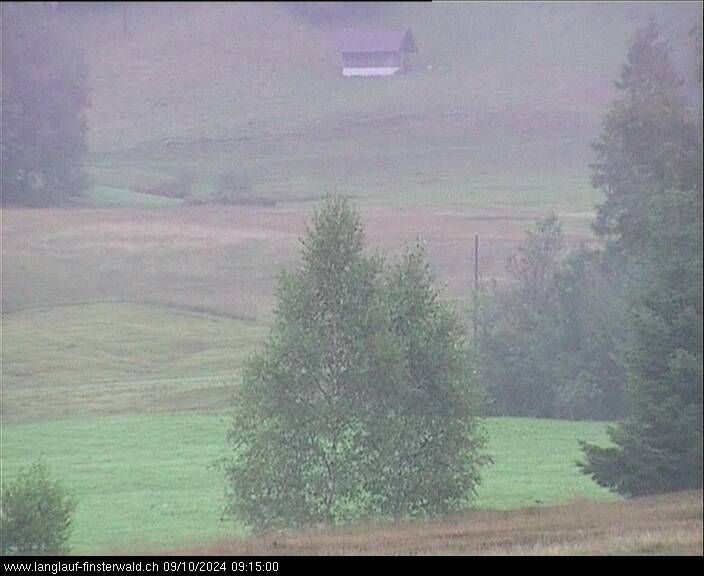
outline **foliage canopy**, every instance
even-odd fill
[[[59,15],[52,12],[42,3],[22,3],[10,2],[2,5],[2,203],[41,206],[64,204],[80,196],[87,184],[82,164],[86,148],[86,123],[84,113],[88,105],[87,70],[82,53],[60,28]]]
[[[280,277],[275,323],[264,350],[250,361],[236,398],[235,413],[228,439],[233,452],[226,466],[229,514],[244,518],[256,529],[323,522],[336,523],[375,515],[401,517],[440,513],[467,504],[479,479],[479,467],[488,460],[482,452],[483,438],[475,417],[479,400],[471,380],[463,324],[438,298],[420,247],[408,251],[400,264],[387,266],[380,257],[364,255],[364,234],[359,214],[343,199],[328,199],[316,212],[302,244],[302,267]]]
[[[559,219],[554,214],[538,221],[508,261],[510,282],[505,286],[484,287],[479,308],[481,330],[478,345],[479,376],[489,398],[491,413],[501,415],[579,419],[611,419],[624,416],[623,363],[618,350],[626,335],[624,328],[623,297],[617,287],[619,276],[602,253],[585,247],[568,251]]]
[[[610,236],[609,251],[622,255],[634,280],[629,305],[634,337],[627,350],[627,387],[631,411],[626,421],[609,432],[614,446],[607,448],[584,444],[586,459],[581,468],[599,483],[625,495],[633,496],[702,487],[702,138],[701,110],[692,111],[678,92],[680,84],[673,70],[666,47],[661,42],[653,25],[636,35],[618,85],[622,93],[609,114],[601,142],[597,147],[599,157],[594,180],[606,192],[606,199],[600,207],[596,230]]]
[[[59,483],[51,479],[48,467],[39,461],[27,469],[23,469],[12,483],[2,488],[2,506],[1,511],[2,555],[60,555],[69,553],[68,541],[71,525],[71,516],[75,508],[74,500],[68,497]]]

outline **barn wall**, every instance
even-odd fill
[[[363,68],[386,67],[401,67],[402,57],[399,52],[348,52],[342,54],[343,66],[349,68]]]
[[[368,77],[375,76],[389,76],[397,73],[400,69],[400,67],[343,67],[342,73],[344,77],[364,76]]]

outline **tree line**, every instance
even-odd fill
[[[2,205],[50,206],[71,204],[81,197],[87,186],[84,164],[87,136],[86,109],[89,104],[86,62],[81,49],[62,27],[60,17],[43,3],[29,3],[3,2],[2,7],[2,89],[1,93],[2,127],[1,161],[2,165]]]
[[[667,48],[654,24],[637,32],[616,85],[619,95],[607,115],[595,149],[592,184],[605,195],[598,207],[592,229],[603,242],[603,248],[567,250],[557,216],[540,220],[507,264],[512,281],[507,287],[486,287],[480,311],[482,330],[478,348],[478,374],[490,397],[489,409],[493,414],[567,418],[619,419],[621,423],[610,428],[611,448],[583,444],[585,460],[580,467],[600,484],[628,496],[702,487],[702,105],[687,101]],[[700,27],[691,33],[698,50],[697,79],[702,82]]]

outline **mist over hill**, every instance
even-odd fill
[[[585,170],[592,157],[588,146],[614,93],[613,82],[635,29],[654,18],[670,43],[683,76],[690,79],[693,69],[690,30],[701,16],[701,3],[654,2],[640,3],[477,3],[362,5],[306,3],[134,3],[107,5],[60,3],[59,15],[70,23],[89,58],[92,107],[88,118],[92,173],[98,183],[136,188],[154,186],[185,171],[196,175],[197,185],[208,191],[223,171],[247,172],[262,193],[283,198],[292,188],[315,193],[332,188],[373,197],[383,176],[413,189],[407,174],[419,172],[422,180],[444,180],[459,186],[470,173],[499,172],[509,165],[549,170]],[[419,48],[408,74],[383,80],[346,79],[341,76],[340,57],[331,39],[340,27],[411,27]],[[423,164],[428,155],[433,156],[433,170]],[[129,164],[131,177],[120,175]]]
[[[82,554],[162,551],[224,554],[259,551],[322,553],[702,553],[701,435],[701,41],[702,1],[688,2],[240,3],[112,2],[2,3],[3,93],[3,187],[0,230],[2,250],[2,478],[17,477],[41,455],[77,503],[70,551]],[[223,523],[223,498],[238,479],[288,497],[298,485],[301,502],[321,502],[332,522],[364,520],[351,531],[331,527],[243,541],[261,511],[230,506],[233,522]],[[334,38],[346,28],[411,29],[417,49],[404,73],[382,78],[345,78]],[[465,439],[445,432],[448,414],[476,415],[494,463],[456,493],[438,472],[466,469],[465,456],[480,457],[481,434],[465,453],[435,450]],[[261,466],[255,451],[245,474],[222,474],[224,458],[244,454],[224,439],[275,428],[285,411],[292,415],[282,436],[261,436],[264,453],[286,436],[302,438]],[[383,524],[414,499],[408,518],[431,513],[427,496],[443,496],[441,513],[466,505],[488,510],[424,522]],[[626,491],[609,478],[618,437],[608,430],[625,430],[637,451],[628,453]],[[627,503],[555,505],[581,499],[612,500],[637,494],[645,487],[696,491]],[[665,38],[693,109],[683,106],[679,86],[658,38]],[[331,213],[324,236],[314,231],[322,206],[350,206]],[[614,429],[607,422],[632,417],[626,404],[646,411]],[[318,521],[317,511],[301,508],[300,525]],[[336,477],[344,458],[364,466]],[[321,456],[300,457],[299,446],[319,446]],[[597,455],[595,468],[577,467],[589,453]],[[318,429],[297,427],[312,419],[326,424]],[[399,475],[377,475],[392,461]],[[427,468],[410,468],[420,453]]]

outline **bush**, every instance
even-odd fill
[[[60,555],[69,553],[68,541],[71,525],[71,516],[75,507],[73,500],[67,496],[61,486],[51,479],[48,467],[41,462],[37,462],[28,469],[22,469],[14,482],[2,488],[1,518],[2,546],[2,555]]]
[[[228,437],[233,456],[227,461],[228,513],[258,529],[325,522],[336,523],[374,516],[400,517],[438,514],[467,504],[479,479],[479,468],[488,459],[482,454],[483,437],[474,418],[477,408],[462,323],[437,297],[420,248],[409,252],[399,266],[387,267],[380,257],[365,257],[363,229],[358,215],[343,199],[327,200],[314,216],[313,225],[303,240],[302,268],[280,278],[274,327],[264,351],[250,361],[236,399],[234,419]]]
[[[228,172],[221,175],[217,183],[216,193],[214,197],[217,202],[223,204],[239,204],[244,200],[251,199],[254,195],[251,180],[248,175]]]

